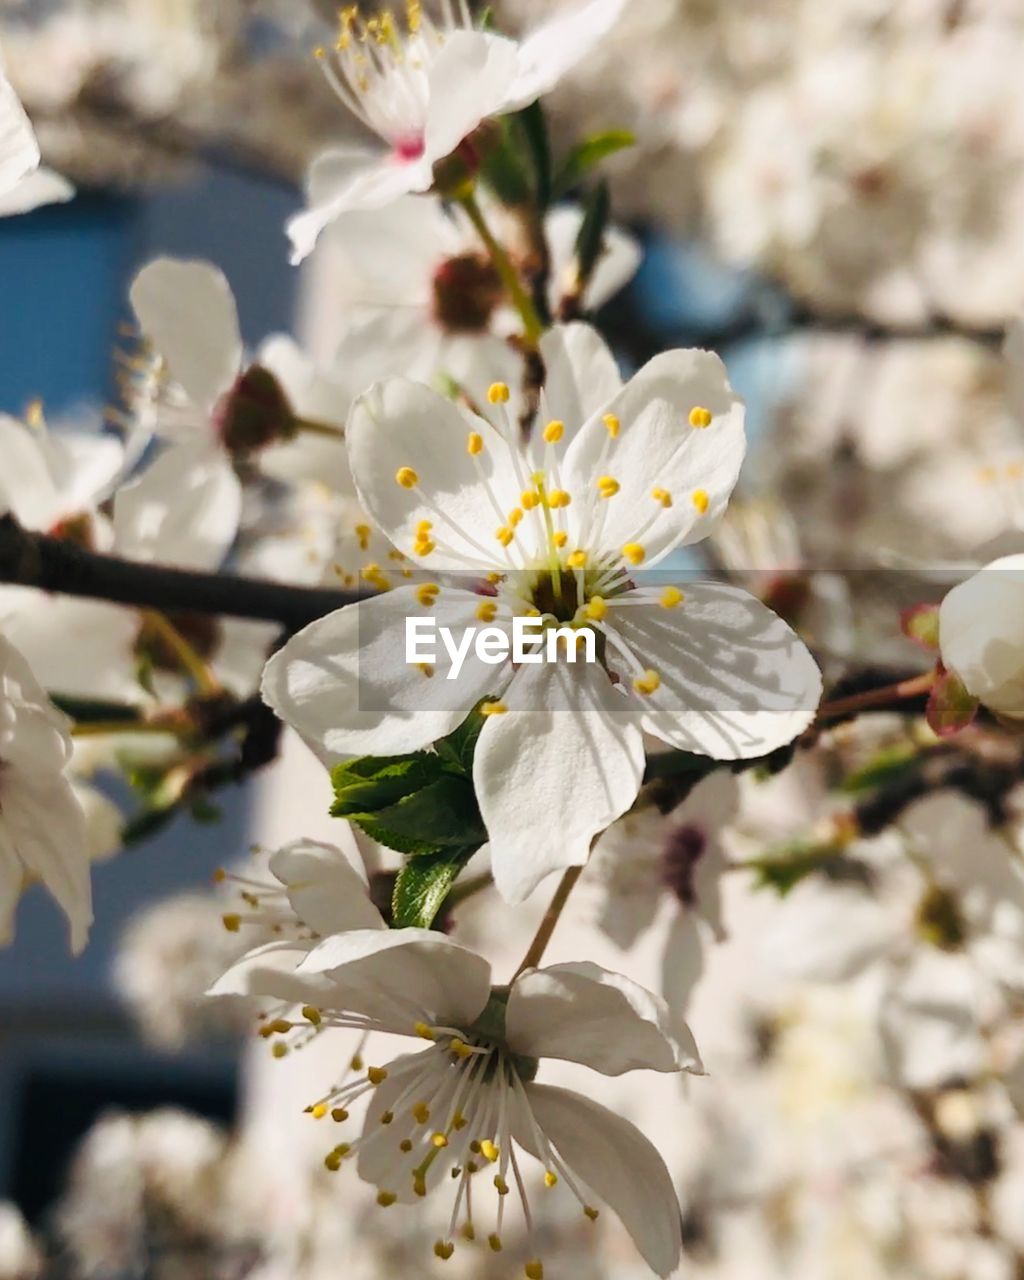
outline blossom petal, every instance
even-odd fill
[[[322,232],[341,215],[349,211],[381,208],[407,194],[427,191],[433,180],[431,165],[422,161],[402,163],[386,151],[350,146],[331,149],[320,154],[312,163],[307,180],[308,208],[288,221],[287,232],[292,244],[291,262],[296,266],[311,254]]]
[[[285,887],[288,898],[298,918],[320,935],[325,936],[350,930],[382,929],[386,927],[380,913],[370,899],[365,872],[338,847],[309,840],[299,840],[277,851],[270,860],[270,871]]]
[[[511,96],[513,109],[526,106],[554,88],[562,78],[599,46],[617,23],[626,6],[626,0],[591,0],[566,12],[562,12],[524,39],[519,46],[519,71]]]
[[[525,1095],[537,1126],[572,1172],[617,1214],[647,1263],[659,1277],[668,1277],[679,1264],[682,1240],[681,1212],[671,1176],[659,1152],[633,1124],[578,1093],[551,1086],[532,1084],[525,1086]],[[520,1105],[514,1112],[514,1140],[542,1161],[545,1153],[538,1151],[533,1128]]]
[[[1024,720],[1024,555],[1016,554],[996,561],[948,593],[940,609],[940,647],[944,664],[959,676],[969,693],[1000,714]]]
[[[514,982],[508,1001],[506,1023],[509,1044],[515,1052],[534,1058],[555,1058],[579,1063],[611,1077],[641,1069],[659,1071],[704,1073],[690,1028],[671,1011],[663,999],[624,976],[587,962],[558,965],[526,972]]]
[[[618,553],[625,544],[639,542],[645,550],[645,566],[650,567],[676,547],[703,539],[723,513],[739,475],[746,449],[743,402],[731,389],[721,359],[709,351],[667,351],[650,361],[603,410],[618,419],[621,427],[609,450],[607,429],[601,416],[591,417],[567,451],[564,464],[564,487],[578,499],[588,494],[600,473],[615,478],[621,489],[602,506],[601,521],[589,540],[598,542],[600,550]],[[693,410],[705,410],[712,417],[707,427],[690,425]],[[655,489],[668,494],[672,505],[667,508],[653,497]],[[574,512],[586,504],[576,501]]]
[[[437,548],[420,561],[428,568],[493,570],[502,563],[502,549],[495,535],[506,513],[518,506],[521,491],[508,442],[482,419],[466,416],[453,404],[423,385],[398,378],[379,383],[357,401],[348,426],[349,455],[355,480],[364,507],[397,548],[409,555],[416,542],[416,531],[423,521],[432,522],[431,538]],[[420,482],[414,489],[403,488],[395,479],[401,468],[410,468]],[[471,430],[481,435],[483,449],[472,457],[466,444]]]
[[[352,931],[328,937],[316,946],[300,966],[299,975],[327,976],[337,991],[335,1007],[372,1016],[396,1034],[414,1035],[416,1021],[467,1028],[480,1016],[490,997],[491,971],[489,963],[481,956],[433,931],[422,929]]]
[[[328,760],[367,754],[386,756],[422,749],[454,731],[482,698],[501,693],[508,676],[470,655],[455,681],[446,678],[453,665],[440,639],[431,678],[417,665],[406,663],[406,619],[429,614],[412,588],[403,587],[347,607],[319,620],[291,639],[266,665],[262,686],[264,700]],[[439,626],[450,628],[456,637],[475,625],[480,597],[461,590],[442,588],[433,611]]]
[[[598,665],[556,663],[521,668],[504,699],[509,713],[491,717],[481,733],[474,762],[474,784],[488,833],[495,884],[504,898],[513,905],[522,901],[552,872],[586,863],[594,837],[631,807],[639,791],[645,762],[638,719]]]
[[[565,326],[558,326],[549,331],[541,341],[540,347],[547,373],[544,395],[544,413],[549,420],[559,420],[565,424],[567,438],[611,402],[622,389],[623,383],[614,356],[599,333],[588,324],[576,323]]]
[[[26,176],[11,189],[4,191],[0,188],[0,217],[23,214],[44,206],[71,201],[76,194],[74,185],[61,175],[49,169],[40,168]]]
[[[230,967],[209,989],[206,994],[211,997],[230,996],[273,998],[303,1003],[326,993],[331,988],[329,983],[312,975],[295,976],[297,968],[310,952],[312,944],[288,940],[278,940],[251,950]]]
[[[635,276],[643,260],[643,251],[638,239],[612,225],[606,231],[603,251],[592,274],[582,299],[584,310],[594,311],[615,297]],[[557,315],[563,292],[575,284],[576,266],[576,247],[585,217],[585,210],[580,205],[564,205],[553,210],[544,221],[552,257],[551,303],[553,312]]]
[[[11,191],[38,166],[40,157],[39,148],[33,129],[12,85],[0,65],[0,195]]]
[[[226,455],[205,440],[192,444],[170,447],[132,483],[122,487],[115,496],[113,514],[116,550],[127,558],[205,571],[219,568],[235,540],[241,516],[242,496],[241,485]]]
[[[656,604],[610,610],[609,625],[639,660],[641,667],[659,673],[661,686],[653,695],[644,698],[644,728],[674,747],[720,760],[758,758],[792,741],[815,719],[822,691],[821,673],[809,651],[787,624],[753,596],[735,587],[714,583],[688,584],[683,603],[672,611]],[[621,658],[610,658],[626,680],[634,675]]]
[[[38,531],[46,531],[63,514],[61,496],[49,465],[48,451],[44,447],[43,440],[23,423],[5,414],[0,414],[0,455],[5,460],[0,475],[0,512],[12,512],[25,527]]]
[[[195,406],[209,411],[234,382],[240,370],[243,352],[236,306],[230,286],[222,272],[207,262],[180,260],[164,257],[147,264],[137,275],[130,291],[131,303],[142,332],[165,361],[174,380],[179,383]]]
[[[429,105],[424,137],[425,159],[430,165],[448,156],[489,116],[505,111],[509,90],[517,76],[519,51],[514,42],[499,36],[476,31],[457,31],[448,38],[429,71],[428,82]]]

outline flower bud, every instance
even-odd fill
[[[283,388],[275,375],[263,366],[254,365],[242,373],[230,391],[223,397],[216,411],[216,424],[225,447],[234,456],[245,456],[276,442],[292,438],[297,433],[294,410]]]
[[[950,592],[940,608],[939,641],[943,665],[956,675],[970,694],[997,715],[1024,720],[1024,555],[1015,555],[998,560]]]

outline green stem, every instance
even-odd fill
[[[339,442],[343,441],[343,433],[338,427],[317,420],[294,416],[291,419],[292,426],[298,431],[303,433],[331,439]]]
[[[539,967],[552,936],[571,894],[581,875],[584,868],[580,866],[570,868],[566,871],[560,884],[529,948],[515,975],[515,979],[528,969]]]
[[[545,330],[536,308],[507,252],[492,232],[474,194],[470,194],[459,199],[461,204],[488,251],[492,262],[523,321],[525,341],[531,349],[535,349]]]

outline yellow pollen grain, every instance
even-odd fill
[[[600,494],[603,499],[609,499],[615,496],[620,492],[621,486],[612,476],[601,476],[597,482],[597,488]]]
[[[570,507],[572,500],[571,496],[568,492],[560,490],[553,490],[548,497],[548,504],[550,508],[554,510]]]
[[[388,1077],[388,1073],[385,1068],[371,1067],[367,1071],[367,1079],[373,1086],[378,1086],[384,1082]]]
[[[435,668],[428,663],[419,663],[417,665],[423,676],[428,679],[434,678]]]
[[[484,443],[483,438],[478,432],[471,432],[468,437],[467,442],[467,451],[470,456],[478,456],[484,451]]]
[[[486,702],[481,705],[480,712],[483,717],[501,716],[508,713],[508,705],[500,702]],[[470,1056],[468,1048],[462,1041],[452,1040],[451,1050],[460,1056]]]
[[[274,1058],[281,1059],[288,1055],[289,1047],[286,1043],[278,1041],[274,1044],[271,1051]]]
[[[433,528],[433,523],[428,520],[424,520],[417,523],[416,534],[416,538],[422,540],[428,538]]]
[[[493,1184],[499,1195],[503,1197],[509,1195],[509,1188],[505,1178],[498,1174],[493,1178]]]
[[[561,421],[556,420],[548,423],[544,430],[543,435],[545,443],[550,444],[557,444],[563,439],[565,432],[565,424]]]
[[[592,1222],[596,1222],[600,1215],[600,1211],[592,1206],[584,1206],[584,1215]]]
[[[335,1173],[339,1171],[342,1163],[342,1157],[336,1152],[331,1152],[324,1158],[324,1164],[327,1170]]]
[[[336,1123],[344,1123],[349,1117],[349,1112],[344,1108],[339,1107],[332,1110],[331,1115],[332,1121]]]
[[[372,531],[369,525],[364,524],[360,524],[355,527],[355,532],[359,542],[360,549],[365,552],[368,548]]]
[[[480,1142],[480,1152],[489,1162],[494,1163],[498,1160],[500,1153],[499,1149],[490,1139],[485,1139]]]
[[[456,1132],[463,1130],[468,1123],[466,1117],[460,1112],[456,1112],[452,1121],[452,1127]]]
[[[661,686],[661,677],[655,670],[647,670],[643,677],[637,677],[633,682],[635,690],[642,695],[649,696],[654,694]]]
[[[364,1062],[361,1055],[356,1054],[351,1060],[350,1066],[352,1071],[357,1072],[362,1071],[364,1066]]]
[[[692,498],[693,505],[700,515],[704,515],[709,509],[710,501],[708,493],[702,489],[693,491]]]
[[[393,1111],[387,1110],[382,1113],[380,1117],[380,1124],[385,1127],[389,1127],[394,1122],[395,1116]]]
[[[460,1229],[460,1233],[463,1239],[469,1242],[474,1242],[476,1238],[475,1228],[471,1222],[465,1222]]]
[[[524,509],[528,511],[533,510],[540,504],[540,496],[536,491],[530,490],[525,490],[521,496],[521,504]]]
[[[302,1008],[302,1015],[304,1019],[312,1025],[317,1026],[321,1025],[322,1021],[322,1016],[319,1010],[312,1006],[307,1005]]]
[[[588,603],[586,607],[586,616],[590,621],[601,622],[607,617],[608,609],[607,603],[601,596],[595,596]]]
[[[500,1236],[495,1233],[491,1233],[488,1238],[488,1245],[492,1252],[497,1253],[502,1252],[503,1245]]]
[[[430,1118],[430,1109],[426,1102],[420,1101],[413,1106],[411,1113],[418,1124],[426,1124]]]
[[[524,1273],[528,1280],[544,1280],[544,1272],[543,1263],[539,1260],[531,1260],[525,1264]]]
[[[587,563],[587,553],[581,549],[570,554],[567,559],[568,566],[575,570],[580,570],[585,568]]]
[[[487,580],[490,585],[497,585],[502,582],[503,576],[501,573],[492,573],[487,575]]]
[[[490,404],[495,405],[508,403],[511,395],[509,385],[499,382],[491,385],[488,392],[488,399]]]
[[[436,545],[431,539],[418,539],[413,548],[413,554],[423,559],[436,549]]]
[[[440,591],[439,585],[431,583],[419,586],[416,590],[417,599],[421,606],[427,608],[431,608],[435,604]]]
[[[478,606],[475,616],[480,621],[486,624],[493,623],[498,613],[498,606],[496,602],[492,601],[485,601]]]
[[[414,1029],[416,1034],[419,1038],[431,1041],[437,1040],[436,1034],[432,1028],[426,1023],[421,1021],[416,1023]]]
[[[410,1153],[413,1149],[413,1142],[407,1138],[401,1141],[399,1147],[402,1152],[406,1154]]]
[[[613,414],[606,414],[603,419],[604,425],[609,435],[613,439],[617,439],[621,430],[621,423],[619,418]]]
[[[324,1104],[316,1104],[310,1113],[315,1120],[321,1120],[325,1118],[328,1112],[328,1107]]]
[[[466,1043],[459,1039],[453,1039],[449,1047],[451,1051],[459,1058],[466,1059],[472,1056],[472,1051]],[[503,714],[507,713],[507,709],[502,703],[485,703],[481,708],[481,714],[487,716]]]
[[[440,1132],[436,1132],[432,1135],[431,1142],[435,1149],[440,1150],[447,1148],[449,1144],[449,1140],[445,1134]]]
[[[234,933],[239,933],[241,926],[241,917],[236,914],[227,914],[222,917],[222,922],[225,929],[229,932]]]
[[[558,1175],[552,1171],[547,1171],[544,1178],[545,1186],[549,1189],[554,1188],[558,1183]]]
[[[454,1244],[450,1242],[438,1240],[434,1246],[434,1253],[440,1259],[446,1261],[450,1259],[454,1253]]]
[[[524,513],[522,509],[518,508],[514,508],[509,514],[508,519],[509,526],[514,529],[521,523],[524,517]]]
[[[220,868],[214,873],[213,882],[216,884],[224,883],[227,878],[227,873],[225,869]]]
[[[660,599],[660,603],[663,608],[671,610],[677,607],[683,603],[685,599],[684,593],[674,586],[665,587]]]
[[[507,548],[511,545],[515,538],[514,530],[507,527],[502,527],[496,531],[496,537],[498,541],[503,547]]]
[[[411,467],[406,466],[398,469],[395,475],[395,481],[399,486],[408,490],[414,489],[419,483],[419,477],[417,472]]]
[[[392,1206],[397,1203],[397,1197],[393,1192],[381,1190],[377,1196],[377,1204],[384,1209]]]
[[[706,408],[699,406],[692,408],[689,417],[689,422],[692,427],[699,429],[705,429],[711,425],[713,417],[710,411]]]
[[[568,534],[563,531],[556,531],[553,535],[553,540],[554,544],[557,549],[562,549],[568,544]]]
[[[643,563],[646,557],[646,552],[644,547],[638,543],[628,543],[622,549],[622,555],[632,566],[638,566]]]
[[[663,488],[657,487],[652,490],[652,498],[664,508],[668,509],[673,506],[673,500],[670,492]]]

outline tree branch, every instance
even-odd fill
[[[93,553],[72,543],[25,530],[12,515],[0,516],[0,583],[32,587],[55,593],[107,601],[137,608],[196,613],[275,623],[294,633],[319,618],[359,599],[357,594],[321,588],[303,588],[215,573],[205,574],[135,562]]]

